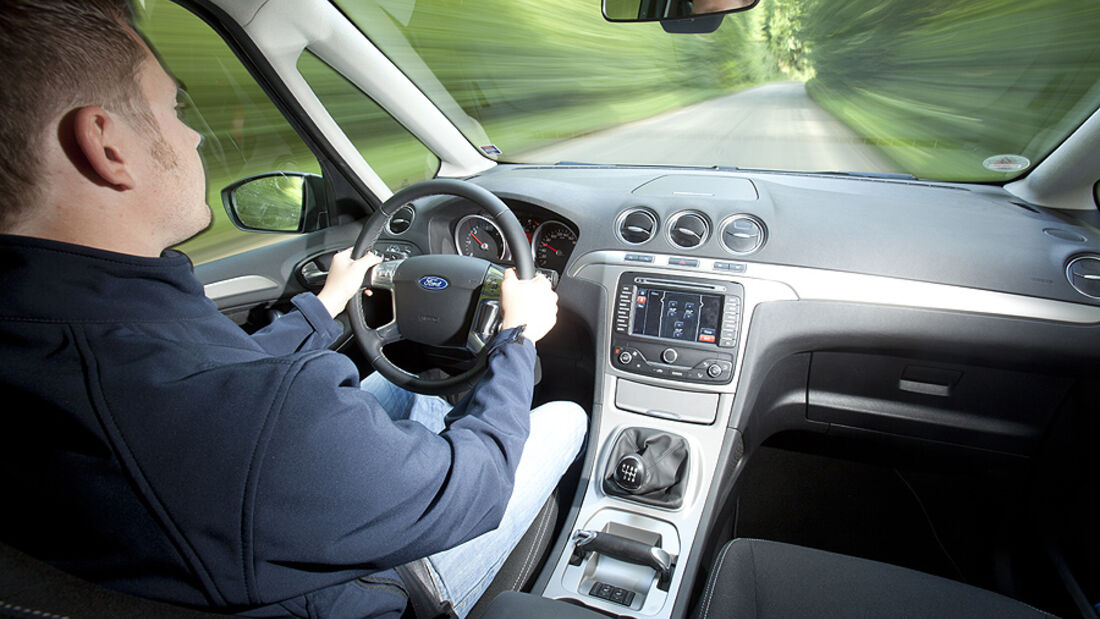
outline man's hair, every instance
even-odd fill
[[[0,231],[9,229],[27,209],[33,207],[40,194],[42,181],[42,146],[51,120],[70,110],[87,105],[96,105],[145,125],[153,121],[137,77],[147,52],[132,30],[133,16],[128,0],[3,0],[0,4],[0,197]]]

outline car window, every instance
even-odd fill
[[[158,52],[167,68],[181,84],[186,105],[182,113],[185,121],[204,136],[201,151],[206,169],[208,188],[207,199],[213,210],[213,224],[205,231],[175,248],[188,254],[196,264],[229,256],[263,245],[284,240],[286,235],[241,231],[232,224],[222,204],[220,190],[238,179],[265,172],[288,170],[321,173],[318,161],[230,49],[210,27],[188,11],[167,1],[148,1],[137,7],[137,25]]]
[[[390,188],[396,190],[434,176],[439,167],[440,160],[406,129],[372,100],[340,74],[308,51],[300,56],[297,67],[323,105],[372,168]]]
[[[489,135],[488,155],[502,162],[545,164],[564,161],[600,164],[635,164],[908,174],[922,178],[950,181],[1005,182],[1028,172],[1099,106],[1100,12],[1096,0],[929,0],[764,0],[753,10],[726,16],[715,33],[669,36],[657,23],[621,24],[605,22],[593,0],[484,0],[480,2],[357,0],[333,0],[431,99],[476,147],[485,144],[477,135]]]
[[[149,0],[137,8],[137,24],[185,92],[184,120],[203,135],[201,150],[208,179],[208,200],[213,212],[212,227],[175,248],[187,253],[197,265],[286,239],[288,235],[241,231],[233,225],[221,202],[221,189],[242,178],[271,171],[321,172],[317,159],[217,33],[191,12],[167,1]],[[335,71],[307,51],[297,66],[335,120],[342,126],[357,149],[391,188],[399,188],[434,176],[440,161],[388,114]]]

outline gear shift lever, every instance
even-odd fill
[[[681,504],[683,492],[682,484],[687,468],[687,443],[682,437],[645,428],[630,428],[623,432],[614,445],[609,463],[610,474],[604,479],[604,490],[610,494],[629,497],[644,503],[676,508]]]
[[[614,481],[624,490],[632,494],[645,485],[648,480],[649,472],[645,464],[644,459],[637,454],[629,454],[622,457],[618,462],[614,471],[613,476]]]

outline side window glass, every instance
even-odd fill
[[[245,177],[272,171],[296,171],[321,174],[318,161],[230,49],[208,25],[185,9],[164,0],[146,0],[136,6],[138,27],[151,42],[169,71],[180,83],[185,95],[184,121],[204,136],[200,149],[206,168],[208,188],[207,196],[214,215],[210,229],[176,247],[198,264],[232,255],[288,238],[284,235],[241,231],[232,224],[222,204],[220,193],[222,188]]]
[[[339,73],[308,51],[299,58],[297,68],[332,117],[341,127],[356,148],[387,185],[395,190],[435,176],[440,163],[437,157],[383,109]]]

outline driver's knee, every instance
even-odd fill
[[[532,411],[530,433],[525,450],[534,445],[539,445],[538,449],[545,449],[559,465],[559,476],[580,455],[588,430],[589,418],[582,406],[570,401],[554,401],[543,404]]]

